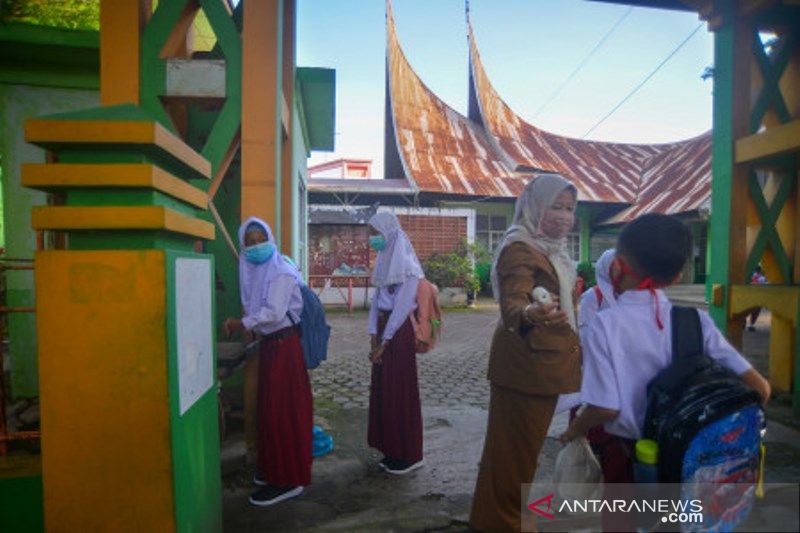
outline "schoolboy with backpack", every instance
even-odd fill
[[[770,385],[726,340],[706,312],[672,306],[662,290],[679,279],[691,249],[690,231],[678,220],[665,215],[648,214],[631,221],[620,233],[611,269],[612,285],[616,296],[615,305],[597,314],[582,337],[584,354],[581,399],[587,406],[560,437],[563,443],[584,435],[592,428],[602,424],[610,439],[608,455],[600,454],[600,465],[614,463],[614,482],[633,483],[633,445],[646,435],[659,443],[659,481],[677,483],[731,483],[752,480],[752,468],[758,463],[760,404],[766,402],[770,394]],[[744,470],[740,477],[726,478],[720,465],[735,456]],[[711,448],[730,454],[706,453]]]

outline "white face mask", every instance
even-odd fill
[[[575,199],[573,194],[569,191],[565,191],[560,194],[549,208],[544,211],[539,222],[539,230],[544,236],[554,239],[559,239],[564,237],[570,232],[574,225],[575,221]]]

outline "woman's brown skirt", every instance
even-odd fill
[[[522,485],[532,483],[536,471],[538,458],[555,410],[558,395],[546,396],[528,395],[493,384],[491,386],[488,427],[474,495],[469,525],[475,530],[488,532],[521,531]],[[536,523],[526,520],[526,527],[532,527]]]

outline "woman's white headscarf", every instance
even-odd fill
[[[404,282],[409,277],[424,278],[424,273],[407,234],[402,230],[398,219],[393,213],[385,212],[378,212],[369,219],[368,223],[384,236],[386,243],[385,248],[377,253],[377,257],[371,280],[373,286],[381,287]]]
[[[560,307],[566,314],[572,328],[577,332],[577,324],[573,299],[573,291],[577,277],[576,270],[567,250],[567,238],[553,239],[540,233],[539,226],[543,213],[552,206],[559,194],[568,189],[576,192],[575,186],[558,174],[541,174],[528,183],[516,202],[514,219],[511,226],[506,231],[503,240],[495,252],[491,272],[492,287],[495,298],[499,299],[499,281],[496,269],[497,262],[503,249],[513,242],[522,242],[544,253],[553,265],[559,280],[560,289],[559,293]]]
[[[603,303],[607,306],[614,306],[616,302],[614,291],[610,276],[610,267],[616,255],[616,250],[612,248],[605,250],[596,263],[595,268],[595,273],[596,283],[603,296]]]
[[[299,272],[296,267],[285,261],[277,249],[271,258],[262,264],[253,264],[246,260],[244,252],[239,254],[239,272],[241,301],[247,315],[256,314],[263,305],[263,301],[267,298],[269,284],[277,277],[283,275],[292,276],[299,284],[303,282]],[[240,250],[245,249],[245,237],[248,227],[254,224],[260,226],[268,238],[268,242],[275,243],[271,229],[267,223],[256,217],[249,217],[240,227],[238,233]]]

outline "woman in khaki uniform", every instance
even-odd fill
[[[514,219],[495,255],[492,271],[492,281],[495,297],[499,300],[501,316],[491,344],[488,375],[491,385],[488,427],[473,502],[470,525],[474,530],[492,532],[521,530],[521,485],[533,482],[540,451],[560,394],[579,391],[581,379],[581,355],[575,317],[575,267],[567,252],[566,237],[573,226],[577,194],[575,187],[558,174],[543,174],[530,181],[516,202]],[[532,290],[540,285],[551,293],[553,303],[549,305],[533,305]]]

